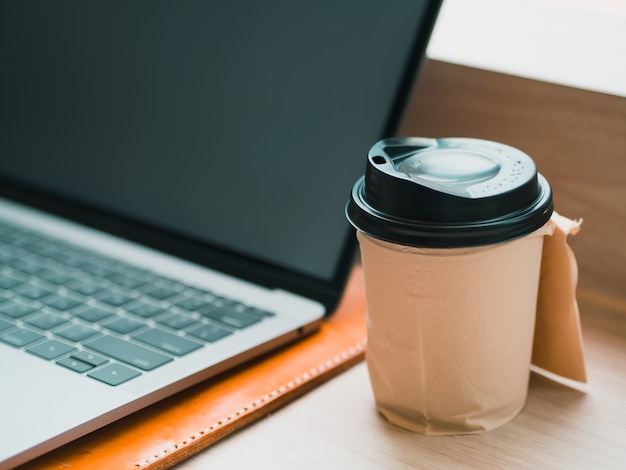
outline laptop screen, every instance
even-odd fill
[[[136,1],[78,2],[30,1],[0,3],[0,173],[3,189],[29,188],[39,194],[39,202],[84,221],[202,262],[217,262],[220,268],[259,278],[288,280],[295,290],[337,290],[354,246],[352,231],[343,215],[351,186],[364,169],[367,150],[377,139],[392,135],[413,76],[407,74],[421,58],[438,2],[406,0],[369,0],[360,2],[310,1],[233,2],[229,1]]]

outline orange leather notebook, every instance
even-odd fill
[[[357,266],[351,274],[346,291],[336,313],[314,334],[245,365],[195,386],[110,425],[26,464],[20,468],[55,469],[110,468],[119,469],[157,469],[168,468],[214,443],[238,429],[275,410],[350,367],[363,359],[366,340],[365,299],[361,269]]]

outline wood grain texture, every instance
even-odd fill
[[[552,184],[556,210],[569,218],[584,218],[581,233],[569,239],[578,259],[580,277],[579,290],[581,296],[604,297],[603,302],[618,303],[616,299],[626,299],[626,98],[556,85],[518,77],[431,60],[426,63],[399,133],[404,136],[445,137],[473,137],[498,141],[521,149],[534,159],[540,171]]]

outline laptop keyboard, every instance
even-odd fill
[[[85,376],[115,386],[137,377],[214,342],[218,341],[273,315],[269,312],[163,276],[23,228],[0,220],[0,341]]]

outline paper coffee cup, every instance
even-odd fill
[[[497,143],[471,139],[387,139],[376,144],[370,151],[366,175],[355,184],[346,214],[357,229],[366,287],[368,342],[366,361],[378,410],[392,423],[423,434],[456,434],[488,431],[511,420],[523,408],[527,395],[543,237],[551,232],[552,197],[548,182],[537,173],[533,161],[519,150]]]

